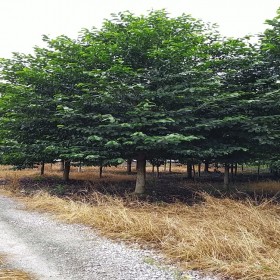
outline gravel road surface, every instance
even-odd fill
[[[161,261],[161,258],[151,251],[140,249],[135,246],[131,247],[122,242],[114,242],[102,237],[89,228],[79,225],[73,225],[65,224],[54,219],[48,214],[42,214],[35,212],[30,212],[22,209],[22,205],[18,202],[10,198],[0,195],[0,254],[5,253],[8,257],[9,265],[37,275],[37,279],[72,280],[150,280],[158,279],[163,280],[193,279],[200,280],[217,280],[216,278],[210,277],[204,277],[194,272],[183,273],[172,267],[164,265]]]

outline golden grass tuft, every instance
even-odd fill
[[[189,206],[178,203],[167,205],[153,205],[141,202],[131,202],[130,204],[119,198],[114,198],[96,193],[92,199],[96,203],[92,205],[66,200],[44,193],[39,193],[26,200],[29,209],[53,212],[61,219],[73,223],[80,223],[97,228],[103,233],[110,237],[119,238],[150,244],[164,252],[167,256],[180,263],[186,269],[196,269],[218,273],[238,279],[273,280],[280,279],[280,207],[267,202],[257,206],[250,202],[240,202],[229,199],[218,199],[204,194],[205,201],[202,205]]]
[[[7,270],[9,269],[1,270],[0,268],[0,280],[30,280],[35,278],[32,278],[26,273],[19,270]]]
[[[28,274],[20,270],[10,269],[6,269],[8,268],[2,269],[1,267],[3,267],[5,263],[4,259],[1,255],[0,257],[0,280],[31,280],[36,278],[32,277]]]

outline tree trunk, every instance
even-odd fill
[[[244,168],[244,164],[242,164],[241,167],[242,174],[243,174]]]
[[[152,166],[152,172],[154,175],[154,170],[155,166],[153,164]]]
[[[64,163],[63,178],[65,181],[69,181],[70,167],[71,167],[70,162],[71,164],[70,160],[66,160]]]
[[[101,164],[99,167],[99,178],[102,178],[103,171],[103,167]]]
[[[224,187],[228,188],[229,186],[229,164],[226,163],[225,165],[224,174]]]
[[[60,166],[59,171],[64,171],[64,160],[61,160],[60,162]]]
[[[234,171],[234,167],[233,162],[230,166],[231,174],[231,179],[233,182]]]
[[[205,161],[204,169],[205,170],[203,171],[208,173],[209,171],[209,162],[207,161]]]
[[[189,164],[188,162],[187,167],[187,177],[188,179],[192,179],[192,164]]]
[[[159,166],[157,166],[157,177],[158,179],[160,175]]]
[[[194,163],[192,167],[193,171],[193,176],[195,179],[196,176],[196,172]]]
[[[79,161],[78,170],[79,173],[82,172],[82,163],[80,162]]]
[[[260,174],[260,163],[258,163],[257,174],[257,180],[259,180]]]
[[[170,158],[169,163],[169,173],[173,172],[172,171],[172,162]]]
[[[132,170],[132,159],[128,159],[127,162],[127,173],[130,174],[131,174]]]
[[[237,176],[238,166],[237,162],[236,164],[235,162],[235,173],[234,171],[235,175],[236,176]]]
[[[164,172],[166,172],[167,162],[168,161],[164,160]]]
[[[135,193],[138,194],[142,194],[145,192],[145,188],[146,170],[146,160],[144,155],[140,154],[137,158],[137,165],[136,170],[137,168],[137,175],[136,180]]]
[[[198,166],[198,177],[202,176],[201,175],[201,163],[199,163]]]
[[[44,161],[41,162],[40,175],[44,175],[45,168],[45,164]]]

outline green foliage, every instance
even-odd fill
[[[171,18],[165,10],[149,12],[147,16],[136,16],[128,12],[120,13],[105,21],[101,29],[83,30],[75,41],[63,35],[53,39],[44,36],[45,48],[34,47],[34,56],[15,53],[13,59],[1,59],[0,110],[1,149],[0,154],[2,163],[23,166],[39,162],[51,162],[55,159],[79,162],[90,165],[106,166],[119,164],[128,158],[143,159],[155,162],[170,158],[189,163],[206,161],[228,163],[262,160],[269,161],[279,157],[280,98],[279,87],[280,63],[279,34],[279,11],[275,18],[267,21],[269,27],[260,38],[260,45],[253,45],[246,39],[222,38],[214,28],[187,15]]]
[[[272,172],[275,175],[279,177],[280,175],[280,160],[273,160],[275,161],[271,161],[270,164],[270,168]]]
[[[53,188],[52,193],[56,195],[64,195],[66,191],[66,186],[61,184],[60,184],[58,185],[57,185]]]

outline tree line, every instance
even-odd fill
[[[71,162],[100,166],[117,165],[125,160],[129,162],[134,158],[137,162],[136,193],[144,193],[146,160],[157,163],[170,158],[191,166],[195,163],[220,163],[224,165],[226,177],[231,164],[256,162],[269,163],[275,171],[279,171],[280,107],[279,75],[280,63],[280,9],[275,18],[266,21],[268,28],[259,38],[258,43],[252,43],[249,38],[224,38],[214,26],[185,14],[172,19],[165,10],[149,12],[146,16],[137,16],[129,12],[122,12],[105,21],[100,29],[83,29],[75,40],[63,35],[53,39],[43,35],[44,47],[34,47],[34,54],[14,53],[12,59],[0,59],[0,128],[1,132],[0,163],[27,166],[36,163],[48,163],[60,158],[64,163],[64,178],[68,180]]]

